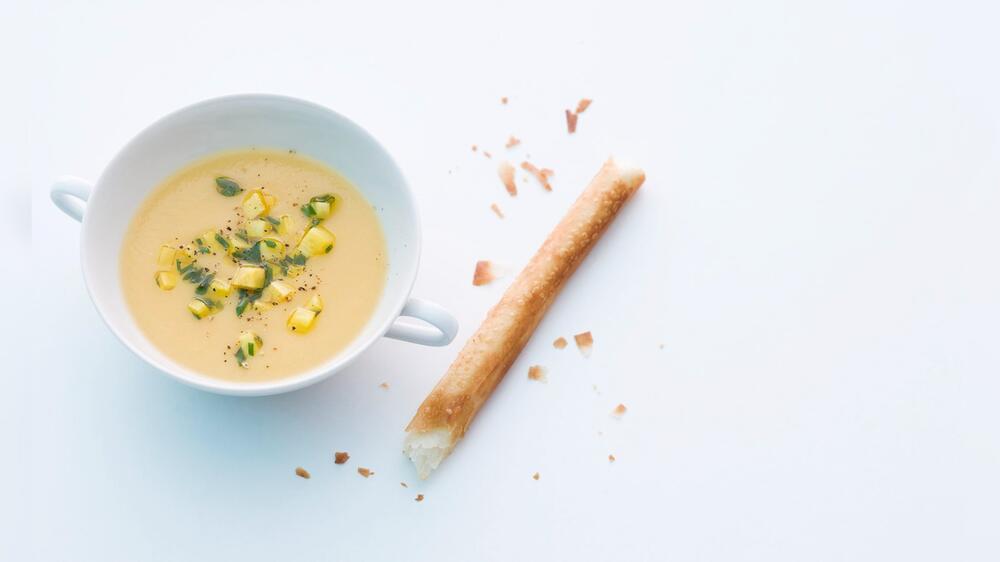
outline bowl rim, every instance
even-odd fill
[[[238,396],[264,396],[291,392],[322,381],[346,367],[385,334],[401,313],[412,291],[419,268],[422,246],[422,231],[419,212],[413,192],[407,179],[387,148],[373,135],[351,119],[321,104],[287,95],[267,93],[241,93],[210,98],[179,108],[164,115],[142,129],[120,148],[104,168],[92,188],[87,205],[103,205],[102,187],[109,172],[122,164],[132,149],[149,136],[159,133],[180,115],[212,106],[246,102],[256,102],[294,105],[327,114],[354,129],[354,133],[366,138],[389,162],[400,179],[401,197],[413,220],[413,237],[407,240],[407,248],[414,258],[410,271],[402,272],[401,287],[395,295],[382,295],[390,300],[389,312],[377,326],[366,335],[360,334],[353,342],[361,340],[361,344],[347,348],[318,365],[300,374],[269,381],[246,383],[215,378],[185,367],[188,372],[180,371],[170,364],[164,364],[135,346],[111,317],[91,277],[88,248],[92,245],[88,217],[91,213],[84,213],[81,226],[80,247],[80,262],[87,292],[100,318],[122,344],[134,354],[163,374],[189,386],[213,393]],[[137,334],[152,346],[157,347],[140,329]]]

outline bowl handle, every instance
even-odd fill
[[[425,322],[431,326],[418,325],[397,319],[385,334],[386,337],[417,344],[432,346],[443,346],[449,344],[457,334],[459,324],[452,314],[438,304],[423,299],[409,298],[400,315],[415,318]]]
[[[72,176],[62,176],[51,186],[50,195],[53,203],[66,214],[77,221],[82,222],[87,202],[91,192],[92,186],[91,182]]]

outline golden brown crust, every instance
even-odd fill
[[[466,344],[446,373],[424,401],[407,427],[412,434],[446,429],[451,437],[451,448],[463,436],[476,413],[490,395],[525,345],[539,322],[567,280],[589,252],[624,204],[643,182],[645,177],[641,170],[620,165],[610,158],[552,232],[532,259],[507,290],[499,303],[492,308],[479,328]]]
[[[551,169],[540,169],[527,161],[523,161],[521,164],[521,168],[534,176],[538,182],[542,185],[545,190],[549,191],[553,190],[548,180],[550,176],[554,173]]]
[[[578,103],[577,107],[575,111],[576,114],[580,114],[584,112],[589,106],[592,102],[592,99],[582,98]]]
[[[498,166],[498,175],[510,196],[517,196],[517,189],[514,177],[515,171],[514,167],[509,162],[505,161]]]
[[[567,124],[568,133],[572,134],[576,130],[578,115],[575,113],[567,109],[565,113]]]

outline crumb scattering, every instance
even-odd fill
[[[545,368],[539,365],[533,365],[529,367],[528,374],[528,379],[530,380],[542,382],[547,382],[546,372]]]
[[[479,260],[476,264],[473,281],[473,286],[479,286],[487,284],[491,282],[497,278],[497,276],[492,262],[485,260]]]
[[[627,407],[623,404],[620,403],[613,409],[611,413],[613,417],[621,418],[627,411]]]
[[[387,382],[383,382],[379,384],[379,387],[385,390],[387,390],[391,387],[390,386]]]
[[[578,348],[585,357],[590,357],[593,345],[593,338],[591,332],[587,331],[574,336],[575,341]]]
[[[311,476],[309,472],[305,469],[301,467],[297,467],[295,470],[295,474],[300,477],[304,479],[309,479]]]
[[[415,501],[417,502],[421,502],[424,500],[424,496],[423,494],[419,494],[415,497]]]
[[[546,191],[553,191],[548,178],[555,173],[550,169],[540,169],[528,161],[523,161],[521,164],[521,168],[533,175]]]
[[[408,488],[408,485],[404,482],[400,482],[401,487]]]
[[[350,457],[349,453],[345,452],[335,452],[334,457],[334,463],[340,465],[346,463]]]
[[[520,144],[521,141],[517,138],[512,135],[511,135],[505,145],[505,147],[509,149],[514,147]]]
[[[532,476],[533,479],[537,481],[538,480],[540,479],[540,474],[537,472],[535,472]]]
[[[592,99],[582,98],[578,103],[577,107],[575,111],[576,114],[580,114],[584,112],[589,106],[592,102]]]
[[[498,174],[509,195],[513,197],[517,195],[517,188],[515,182],[515,170],[513,166],[510,162],[504,161],[498,166]]]
[[[490,208],[500,219],[504,219],[504,214],[496,203],[492,203],[490,207]]]
[[[477,152],[478,150],[478,149],[477,145],[473,144],[471,147],[471,149],[473,152]]]
[[[362,467],[358,467],[357,472],[362,476],[366,478],[370,478],[369,477],[374,475],[375,473],[369,469],[367,468]]]
[[[567,129],[570,134],[575,133],[576,128],[578,115],[568,109],[564,111],[565,113],[567,124]]]
[[[614,462],[616,461],[616,457],[612,454],[609,454],[608,457],[609,462],[613,463]]]
[[[563,337],[559,336],[553,343],[553,347],[557,349],[564,349],[567,345],[567,340]]]
[[[505,97],[501,97],[501,103],[505,105],[508,104],[508,97],[504,96]]]

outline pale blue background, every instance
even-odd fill
[[[5,284],[3,431],[0,543],[4,560],[814,560],[996,560],[1000,463],[998,350],[1000,204],[998,14],[988,3],[837,2],[497,3],[178,2],[7,3],[0,11],[5,74],[19,80],[0,91]],[[61,173],[95,178],[120,146],[145,125],[168,111],[207,97],[243,91],[270,91],[310,98],[351,116],[385,142],[417,190],[425,227],[425,252],[415,294],[449,306],[463,323],[457,343],[437,350],[383,340],[351,368],[315,388],[269,399],[236,399],[200,393],[153,373],[113,339],[89,304],[78,268],[78,226],[47,203],[48,182]],[[399,452],[406,422],[511,277],[481,289],[469,284],[476,259],[492,259],[517,271],[603,160],[612,151],[644,165],[650,179],[570,283],[455,455],[423,485]],[[526,181],[516,200],[505,196],[494,172],[509,133],[525,141],[513,155],[556,169],[552,194]],[[552,339],[590,329],[596,338],[593,358],[550,348]],[[585,95],[596,99],[573,137],[565,135],[562,111]],[[549,384],[532,383],[524,376],[531,363],[549,367]],[[333,450],[350,451],[349,466],[333,466]],[[621,422],[607,414],[620,401],[631,409]],[[487,208],[496,200],[509,217],[501,222]],[[493,152],[493,162],[468,150],[473,143]],[[358,463],[377,471],[368,481],[354,473]],[[313,472],[308,482],[292,475],[299,464]]]

